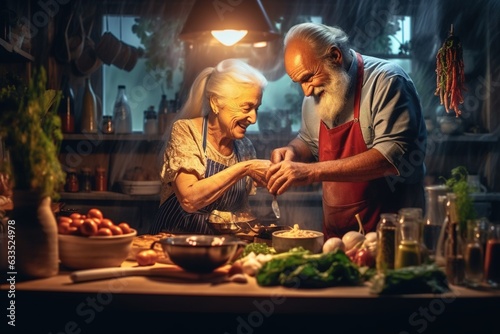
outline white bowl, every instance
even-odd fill
[[[301,247],[314,253],[321,253],[324,241],[324,235],[322,232],[311,230],[300,230],[301,233],[309,234],[306,236],[299,236],[294,237],[292,236],[287,236],[295,230],[282,230],[280,231],[276,231],[272,233],[272,244],[277,253],[287,252],[292,248]]]
[[[104,236],[94,236],[90,237],[58,234],[59,246],[59,257],[62,264],[69,269],[85,269],[111,267],[119,267],[127,257],[131,248],[133,239],[138,233],[134,229],[131,233],[122,235]]]

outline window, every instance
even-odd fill
[[[173,79],[173,88],[169,89],[162,82],[155,79],[154,75],[146,70],[146,60],[143,58],[139,58],[137,63],[133,70],[128,72],[113,65],[103,65],[103,95],[102,99],[103,107],[103,115],[112,115],[114,102],[116,97],[118,85],[126,85],[126,90],[132,112],[132,121],[133,131],[143,132],[143,113],[149,106],[153,106],[157,111],[162,94],[166,94],[168,99],[174,99],[176,93],[182,80],[182,73],[175,71]],[[139,39],[132,31],[132,26],[135,22],[135,17],[129,16],[110,16],[103,17],[103,25],[106,29],[124,42],[135,47],[140,47],[141,43]]]

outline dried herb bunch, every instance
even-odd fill
[[[41,197],[49,196],[53,199],[58,199],[59,191],[65,180],[65,174],[59,161],[58,156],[62,138],[61,123],[57,113],[57,109],[61,95],[60,91],[46,89],[47,78],[44,68],[34,70],[34,74],[27,86],[22,80],[11,74],[4,76],[0,84],[0,135],[8,153],[8,159],[0,164],[0,172],[8,175],[13,183],[14,189],[27,190],[34,190],[40,192]]]

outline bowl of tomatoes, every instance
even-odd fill
[[[132,242],[137,233],[135,229],[131,228],[129,224],[125,222],[115,223],[110,219],[105,217],[99,209],[94,208],[83,214],[77,213],[73,213],[69,216],[63,216],[57,217],[58,231],[59,257],[62,265],[69,269],[77,270],[110,267],[119,267],[126,258],[131,248]]]

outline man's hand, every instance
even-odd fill
[[[314,164],[295,162],[285,160],[270,167],[266,175],[268,181],[267,186],[270,193],[280,195],[284,193],[290,186],[302,186],[312,184],[314,181]]]
[[[285,147],[278,148],[273,150],[271,154],[271,162],[274,163],[278,163],[282,161],[293,161],[295,154],[293,148],[289,146]]]

